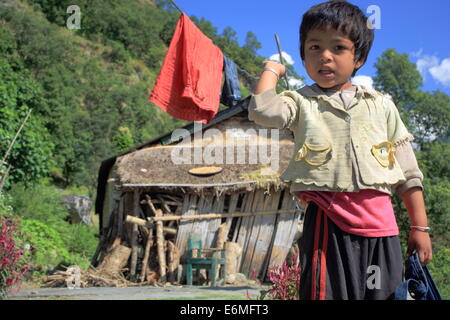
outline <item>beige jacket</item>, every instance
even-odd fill
[[[346,108],[323,92],[316,86],[302,88],[297,91],[287,91],[277,96],[274,89],[258,95],[254,95],[249,107],[249,119],[263,126],[278,128],[287,128],[293,131],[295,139],[295,152],[288,167],[280,178],[291,183],[291,192],[308,190],[356,192],[362,189],[374,189],[391,194],[391,186],[400,186],[400,193],[414,186],[422,186],[423,175],[417,167],[417,163],[409,143],[413,138],[404,125],[394,104],[389,98],[373,90],[358,86],[354,99]],[[408,152],[405,162],[409,168],[401,168],[397,154],[396,147]],[[411,153],[414,159],[410,159]]]

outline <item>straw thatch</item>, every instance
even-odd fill
[[[235,116],[203,131],[200,135],[200,141],[197,134],[180,142],[164,146],[158,143],[117,158],[113,169],[115,180],[110,180],[113,184],[125,187],[149,187],[153,186],[167,190],[171,190],[183,188],[184,192],[202,193],[211,191],[216,194],[226,191],[235,191],[239,189],[253,190],[259,187],[268,187],[273,186],[277,189],[284,186],[279,177],[287,166],[292,155],[294,144],[291,137],[287,131],[280,131],[273,141],[269,130],[258,126],[251,122],[244,116]],[[198,176],[188,173],[191,169],[209,165],[218,166],[223,169],[220,173],[208,176]],[[188,163],[175,163],[174,157],[182,158]],[[196,155],[200,155],[200,162],[195,163]],[[266,158],[264,164],[259,152]],[[273,146],[278,143],[278,147]]]
[[[121,184],[152,185],[197,185],[201,186],[211,184],[221,184],[246,181],[246,179],[253,179],[247,181],[254,181],[254,175],[262,168],[268,167],[268,165],[260,164],[213,164],[224,168],[220,173],[209,176],[197,176],[189,173],[190,169],[209,165],[205,164],[196,165],[194,164],[180,164],[174,165],[171,159],[171,154],[177,146],[169,146],[165,147],[157,147],[144,149],[124,156],[118,159],[115,168]],[[277,178],[281,172],[285,169],[289,161],[293,146],[290,144],[282,144],[280,150],[280,167],[275,175],[271,174],[267,175],[267,179]],[[247,155],[250,147],[246,146]],[[252,176],[248,173],[254,173]]]

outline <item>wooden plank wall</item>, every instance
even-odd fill
[[[297,211],[295,214],[289,215],[279,215],[277,218],[276,228],[274,232],[273,246],[271,252],[268,265],[268,269],[276,265],[280,266],[284,261],[292,245],[293,240],[298,227],[298,222],[299,216],[301,212]],[[296,201],[293,201],[292,196],[289,192],[285,192],[284,196],[282,200],[282,204],[281,208],[289,210],[291,209],[295,209],[296,205]]]
[[[207,226],[206,239],[204,243],[206,248],[210,248],[214,246],[215,246],[216,240],[217,231],[219,228],[221,224],[222,219],[218,217],[218,219],[209,220],[205,220]],[[214,197],[213,203],[212,207],[211,212],[218,213],[223,213],[224,209],[225,199],[225,195],[223,194],[218,197]],[[208,213],[210,212],[205,212]]]
[[[221,218],[216,219],[211,219],[188,221],[181,221],[178,230],[176,242],[181,258],[184,254],[186,249],[188,237],[193,234],[198,234],[202,236],[202,243],[205,249],[215,245],[215,236],[221,224]],[[225,195],[212,198],[188,194],[184,197],[182,212],[182,216],[208,214],[212,212],[217,213],[223,213],[224,207]]]
[[[262,216],[250,216],[247,224],[241,225],[241,229],[244,229],[242,233],[246,236],[239,237],[237,242],[243,246],[243,254],[241,263],[240,268],[241,273],[249,275],[253,268],[251,264],[253,255],[258,237],[259,228],[261,224]],[[260,189],[255,190],[255,194],[251,208],[251,212],[263,211],[265,205],[264,196],[264,190]]]
[[[178,247],[179,251],[180,257],[183,257],[185,252],[188,238],[191,233],[193,225],[193,221],[181,221],[179,225],[176,242],[176,246]],[[198,196],[190,194],[186,194],[183,201],[182,216],[196,215],[197,209]]]
[[[299,211],[293,214],[267,215],[259,215],[244,217],[227,218],[226,238],[234,242],[240,243],[243,249],[243,254],[238,262],[240,266],[240,272],[250,277],[254,275],[261,279],[265,278],[269,267],[282,264],[292,246],[294,237],[298,226]],[[190,195],[185,196],[182,209],[182,215],[206,214],[211,212],[220,213],[253,212],[261,211],[294,210],[297,205],[289,192],[284,190],[268,193],[263,189],[258,189],[254,192],[236,193],[229,195],[229,203],[225,209],[225,195],[213,199]],[[215,237],[223,219],[208,220],[180,221],[176,243],[180,253],[180,257],[184,255],[188,239],[191,234],[197,233],[201,235],[205,249],[215,245]],[[228,234],[231,230],[234,234]]]
[[[278,215],[268,215],[266,216],[260,216],[259,227],[255,222],[253,230],[254,233],[259,228],[258,232],[256,244],[252,259],[250,264],[251,266],[251,271],[259,278],[265,275],[260,273],[265,273],[264,267],[264,263],[268,255],[271,244],[273,239],[273,235],[276,227],[276,220]],[[264,206],[263,211],[276,211],[278,208],[281,194],[281,190],[275,193],[270,195],[266,195],[264,202]]]

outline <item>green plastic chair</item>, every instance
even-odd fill
[[[197,280],[199,277],[199,270],[204,269],[209,270],[209,276],[212,286],[216,286],[216,277],[219,266],[222,266],[220,278],[224,284],[225,276],[226,257],[224,249],[211,248],[209,249],[202,249],[202,243],[201,236],[197,234],[194,234],[189,237],[187,245],[186,272],[186,277],[187,285],[192,285],[193,276],[192,272],[195,268],[197,272]]]

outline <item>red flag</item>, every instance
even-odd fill
[[[161,70],[148,102],[152,102],[164,111],[177,118],[189,121],[195,121],[207,123],[216,115],[219,109],[223,67],[223,53],[209,38],[204,35],[186,15],[182,14],[179,19],[171,42]]]

